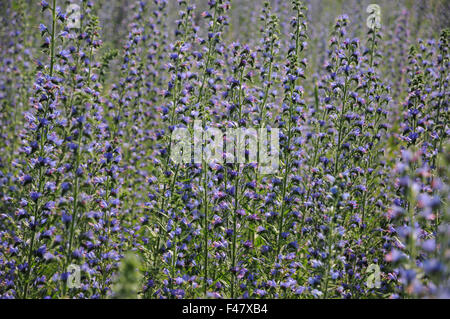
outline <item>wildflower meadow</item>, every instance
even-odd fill
[[[416,1],[352,0],[0,0],[0,299],[332,299],[450,298],[450,155],[449,76],[450,2],[443,0]]]

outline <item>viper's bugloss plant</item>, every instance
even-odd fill
[[[449,115],[449,31],[445,28],[444,1],[423,2],[401,0],[399,5],[386,0],[368,8],[356,0],[337,1],[151,0],[115,1],[6,0],[2,4],[0,42],[0,298],[308,298],[449,298]],[[264,162],[268,154],[279,161]]]
[[[397,278],[401,291],[397,296],[401,297],[408,296],[417,297],[432,296],[445,297],[448,293],[447,281],[448,277],[448,258],[444,256],[448,248],[448,206],[446,195],[448,172],[444,167],[448,161],[444,147],[448,147],[448,104],[444,87],[448,87],[448,51],[448,30],[444,30],[438,42],[432,41],[425,43],[419,40],[419,46],[410,48],[409,75],[409,93],[404,104],[404,123],[400,137],[404,142],[401,151],[401,158],[395,165],[397,196],[394,197],[390,216],[394,222],[394,230],[399,242],[385,258],[396,265]]]

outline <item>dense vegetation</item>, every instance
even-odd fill
[[[0,298],[450,298],[449,201],[450,191],[449,108],[449,3],[445,1],[379,1],[382,23],[368,27],[367,1],[231,0],[145,0],[48,1],[3,0],[1,16],[0,65]],[[176,163],[170,156],[176,142],[171,133],[182,127],[193,133],[195,121],[205,128],[252,128],[279,129],[279,167],[274,174],[262,174],[257,160],[242,164],[202,159],[200,163]],[[80,17],[67,10],[70,4],[78,4]],[[73,277],[78,266],[80,278]]]

